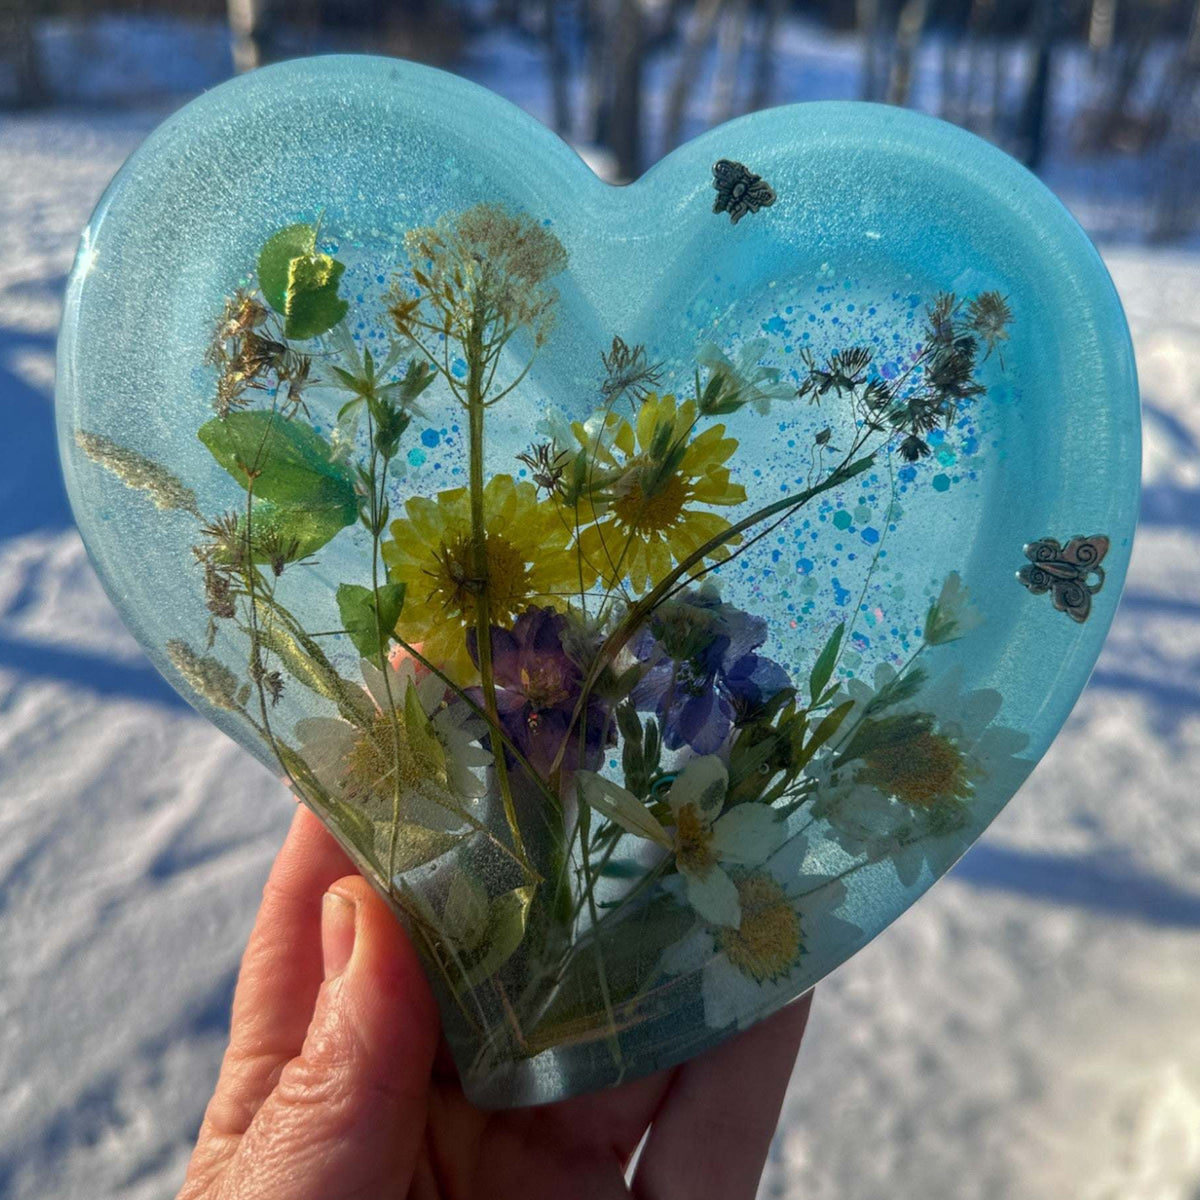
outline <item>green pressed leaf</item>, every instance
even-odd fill
[[[345,268],[343,263],[316,250],[316,227],[301,222],[280,230],[264,244],[258,260],[258,274],[260,287],[270,306],[285,317],[284,333],[287,337],[304,340],[328,331],[345,316],[349,305],[338,296],[338,285]]]
[[[276,505],[264,501],[253,504],[251,528],[253,548],[252,559],[257,563],[274,563],[278,557],[284,562],[299,561],[315,553],[331,540],[340,530],[353,523],[357,514],[356,508],[348,506],[318,505]]]
[[[603,877],[621,879],[636,879],[645,874],[645,864],[634,860],[613,858],[609,860],[599,867],[597,874]]]
[[[593,772],[580,772],[578,777],[581,798],[603,816],[628,832],[659,844],[668,849],[674,849],[674,843],[661,824],[645,804],[625,788]]]
[[[810,696],[814,704],[829,682],[836,662],[845,626],[843,622],[833,632],[817,660],[810,676]]]
[[[833,737],[854,707],[854,701],[846,701],[830,712],[818,723],[809,739],[797,756],[796,766],[801,767],[810,761],[820,747]]]
[[[395,835],[394,865],[396,877],[438,858],[452,849],[461,840],[458,835],[432,830],[419,825],[402,823]],[[392,822],[375,822],[376,833],[374,851],[375,858],[384,864],[392,864]],[[386,869],[381,874],[386,877]]]
[[[609,995],[613,1006],[626,1005],[647,989],[658,973],[657,966],[663,951],[687,934],[695,922],[695,914],[666,896],[647,904],[607,930],[600,943],[600,952]],[[609,1021],[601,996],[597,974],[597,956],[593,947],[581,944],[575,951],[556,995],[529,1038],[539,1046],[552,1044],[573,1030],[581,1031],[591,1025],[603,1029]]]
[[[442,926],[445,934],[455,946],[469,952],[474,950],[486,932],[489,914],[488,896],[483,886],[477,882],[464,870],[459,870],[452,878],[442,916]]]
[[[406,585],[402,583],[389,583],[378,588],[378,610],[375,593],[370,588],[351,584],[339,585],[336,596],[343,627],[361,656],[380,666],[380,630],[385,650],[403,606]]]
[[[300,257],[292,259],[289,266],[285,312],[286,318],[284,332],[287,337],[302,340],[316,337],[334,327],[347,313],[349,304],[338,296],[338,284],[345,269],[344,264],[325,254],[315,254],[310,257]]]
[[[352,520],[357,518],[357,500],[352,476],[344,464],[334,459],[332,445],[308,424],[269,410],[239,411],[204,423],[197,435],[221,464],[243,488],[249,488],[252,474],[255,497],[283,506],[354,508]]]
[[[339,838],[353,846],[366,863],[375,863],[375,853],[373,845],[374,832],[370,820],[352,806],[331,796],[321,785],[300,754],[281,739],[274,739],[274,749],[293,786],[337,833]]]
[[[422,706],[416,687],[410,684],[404,696],[404,728],[408,743],[413,752],[417,765],[441,783],[445,780],[447,767],[445,751],[433,728],[432,723]]]
[[[280,314],[286,314],[286,302],[291,263],[294,259],[315,255],[316,230],[312,225],[301,223],[289,226],[277,232],[264,245],[258,258],[258,274],[260,287],[268,303]]]
[[[530,906],[536,890],[535,886],[530,885],[517,888],[498,897],[490,906],[487,923],[481,939],[482,953],[463,966],[462,985],[466,988],[475,987],[499,970],[515,952],[523,940]]]

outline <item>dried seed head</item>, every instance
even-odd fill
[[[197,653],[189,644],[180,639],[171,639],[166,644],[167,653],[172,663],[193,690],[215,707],[231,711],[239,711],[241,706],[237,702],[238,683],[234,674],[214,657]]]
[[[195,493],[157,462],[115,442],[104,435],[78,429],[75,442],[89,458],[112,473],[128,487],[146,492],[157,508],[164,510],[179,509],[199,516]]]

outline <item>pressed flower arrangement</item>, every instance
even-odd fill
[[[169,522],[174,581],[191,616],[152,644],[194,701],[285,776],[395,908],[422,952],[467,1089],[485,1103],[526,1103],[622,1080],[689,1055],[778,1008],[855,950],[952,864],[1024,778],[1047,737],[1008,717],[1009,699],[969,649],[992,625],[993,609],[963,582],[980,576],[978,544],[933,533],[946,492],[1007,470],[1023,323],[1041,318],[1013,270],[958,272],[920,292],[894,264],[870,284],[820,259],[793,276],[777,247],[769,282],[751,272],[663,302],[670,335],[635,337],[644,320],[604,326],[599,299],[584,321],[574,280],[589,278],[583,233],[533,196],[471,199],[436,182],[417,206],[398,203],[390,230],[355,231],[354,206],[338,188],[259,230],[255,248],[209,272],[207,317],[183,339],[200,350],[186,369],[190,449],[168,454],[75,397],[64,432],[87,488],[125,484],[138,528]],[[1037,528],[1003,609],[1036,603],[1055,644],[1090,615],[1109,535],[1054,541]],[[754,230],[788,218],[788,198],[765,153],[753,171],[721,152],[694,218],[709,245],[736,235],[757,255]],[[96,269],[88,239],[75,278]]]

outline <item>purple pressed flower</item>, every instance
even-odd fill
[[[699,754],[714,754],[725,741],[738,714],[753,711],[791,684],[782,666],[754,652],[767,638],[767,622],[719,601],[714,594],[699,591],[661,606],[632,643],[632,651],[648,668],[630,697],[638,710],[655,712],[662,728],[664,745],[671,750],[688,746]]]
[[[568,618],[552,609],[531,607],[519,616],[511,629],[491,628],[492,663],[499,720],[506,734],[540,775],[547,777],[566,737],[568,743],[560,761],[564,771],[598,767],[612,733],[609,707],[596,697],[590,697],[579,722],[571,728],[584,677],[584,670],[566,651],[563,644]],[[478,665],[477,640],[473,629],[468,633],[467,644],[472,659]],[[477,703],[484,703],[481,688],[469,689]],[[489,737],[482,744],[491,750]],[[510,766],[516,761],[509,753]]]

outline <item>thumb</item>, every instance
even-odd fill
[[[290,1200],[334,1200],[349,1196],[406,1194],[424,1134],[429,1083],[438,1036],[437,1010],[412,944],[390,910],[361,877],[352,876],[336,882],[323,897],[321,929],[325,974],[301,1053],[283,1067],[278,1082],[245,1133],[226,1178],[227,1195],[244,1198],[288,1196]]]

